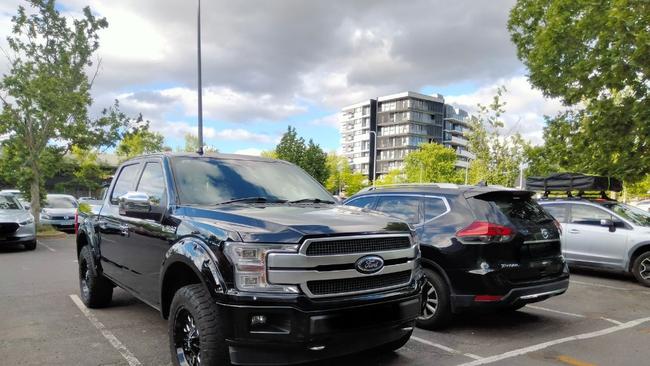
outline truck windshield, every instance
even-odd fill
[[[310,200],[314,202],[333,202],[332,196],[304,171],[293,165],[279,161],[224,159],[206,157],[202,158],[184,158],[180,157],[172,160],[172,166],[180,200],[182,204],[212,205],[226,202],[240,200],[255,197],[254,202],[266,202]]]

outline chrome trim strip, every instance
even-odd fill
[[[550,239],[536,240],[524,241],[523,244],[534,244],[552,242],[559,242],[562,240],[559,238],[555,238],[557,239]]]
[[[309,281],[331,280],[340,279],[351,279],[365,277],[373,277],[384,274],[388,274],[411,270],[415,268],[416,260],[409,260],[408,262],[394,265],[389,265],[384,267],[378,272],[370,274],[362,274],[355,269],[326,271],[304,270],[268,270],[268,277],[269,283],[283,285],[305,285]]]
[[[554,290],[545,292],[527,295],[521,296],[518,298],[524,300],[533,299],[544,296],[551,295],[558,295],[566,291],[566,289],[557,289],[559,290]]]
[[[317,266],[329,265],[354,264],[360,258],[371,254],[379,256],[385,261],[405,258],[412,259],[416,257],[418,249],[414,246],[404,249],[355,253],[349,254],[332,255],[310,256],[300,253],[297,255],[294,253],[269,252],[267,262],[269,272],[274,271],[274,268],[313,268]]]

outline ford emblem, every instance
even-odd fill
[[[384,261],[381,257],[374,255],[365,256],[360,258],[356,261],[355,266],[356,270],[362,273],[367,274],[375,273],[381,270],[384,266]]]

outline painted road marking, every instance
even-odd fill
[[[604,317],[600,317],[600,319],[610,322],[614,324],[619,325],[623,324],[624,323],[613,319]]]
[[[554,313],[575,317],[582,318],[586,318],[586,316],[585,315],[567,312],[560,311],[543,307],[531,305],[526,305],[526,308],[530,308],[532,309],[544,311]]]
[[[561,362],[572,366],[595,366],[597,365],[591,363],[585,362],[565,355],[561,355],[556,358],[556,359]]]
[[[110,330],[106,329],[105,325],[99,321],[91,311],[86,307],[78,296],[71,294],[70,297],[75,304],[88,319],[101,333],[109,342],[122,356],[126,360],[130,366],[142,366],[141,362],[120,342]]]
[[[443,350],[449,353],[461,355],[471,358],[475,360],[479,360],[483,359],[479,356],[469,353],[465,353],[437,343],[431,342],[427,340],[415,336],[411,336],[411,338],[410,339],[421,343],[427,345]]]
[[[588,282],[578,281],[574,280],[570,280],[571,283],[574,283],[580,285],[591,286],[610,289],[624,291],[637,291],[643,293],[650,294],[650,291],[644,291],[638,288],[619,287],[594,283]]]
[[[56,250],[49,246],[39,241],[38,244],[39,244],[43,246],[52,252],[56,252]]]
[[[462,364],[458,366],[475,366],[488,364],[538,351],[556,345],[574,341],[593,338],[606,335],[623,330],[631,328],[650,321],[650,317],[630,321],[625,323],[601,330],[572,336],[546,342],[531,346],[518,349],[501,354],[483,358],[472,362]]]

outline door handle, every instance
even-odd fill
[[[580,233],[580,231],[576,229],[571,229],[567,232],[574,234],[576,234]]]

